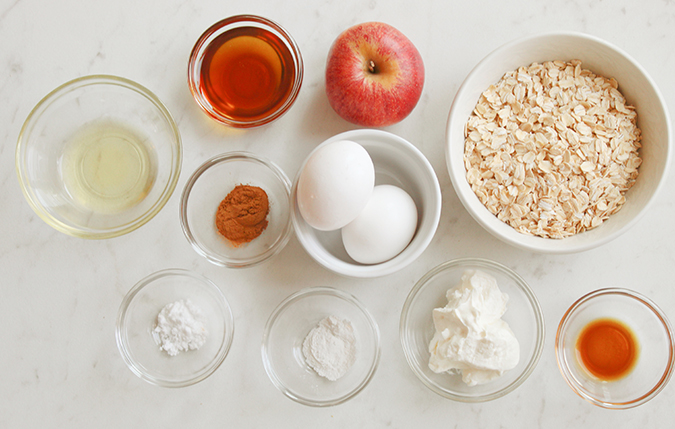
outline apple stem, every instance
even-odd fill
[[[378,73],[376,72],[379,70],[377,70],[375,62],[373,60],[369,60],[368,65],[368,71],[372,74]]]

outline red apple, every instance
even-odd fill
[[[399,122],[409,115],[416,105],[421,95],[424,82],[424,66],[421,56],[413,43],[394,27],[380,22],[368,22],[351,27],[340,34],[334,42],[329,52],[326,70],[326,92],[330,105],[342,118],[355,124],[372,127],[383,127]]]

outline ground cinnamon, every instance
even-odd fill
[[[221,201],[216,214],[216,226],[219,232],[236,247],[249,242],[258,237],[264,231],[268,224],[267,216],[269,212],[269,204],[268,197],[265,191],[259,187],[239,184]]]

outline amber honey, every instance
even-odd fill
[[[586,370],[595,377],[604,381],[611,381],[619,379],[625,376],[633,369],[638,357],[638,343],[631,329],[619,321],[612,319],[599,319],[588,323],[581,332],[576,343],[577,356]]]
[[[218,114],[232,121],[249,122],[263,119],[280,108],[291,94],[296,76],[294,56],[281,38],[267,29],[254,27],[240,27],[225,32],[214,39],[205,50],[200,72],[200,89],[204,96]]]

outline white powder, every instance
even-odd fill
[[[307,363],[321,376],[333,381],[342,377],[354,363],[356,358],[356,340],[351,322],[333,316],[329,316],[320,321],[318,325],[309,332],[303,342],[302,350]]]
[[[182,351],[195,350],[199,349],[205,342],[208,335],[205,325],[206,320],[200,308],[196,306],[189,300],[181,300],[166,305],[160,312],[157,317],[155,327],[153,331],[153,336],[160,346],[160,349],[165,351],[171,356],[175,356]]]

